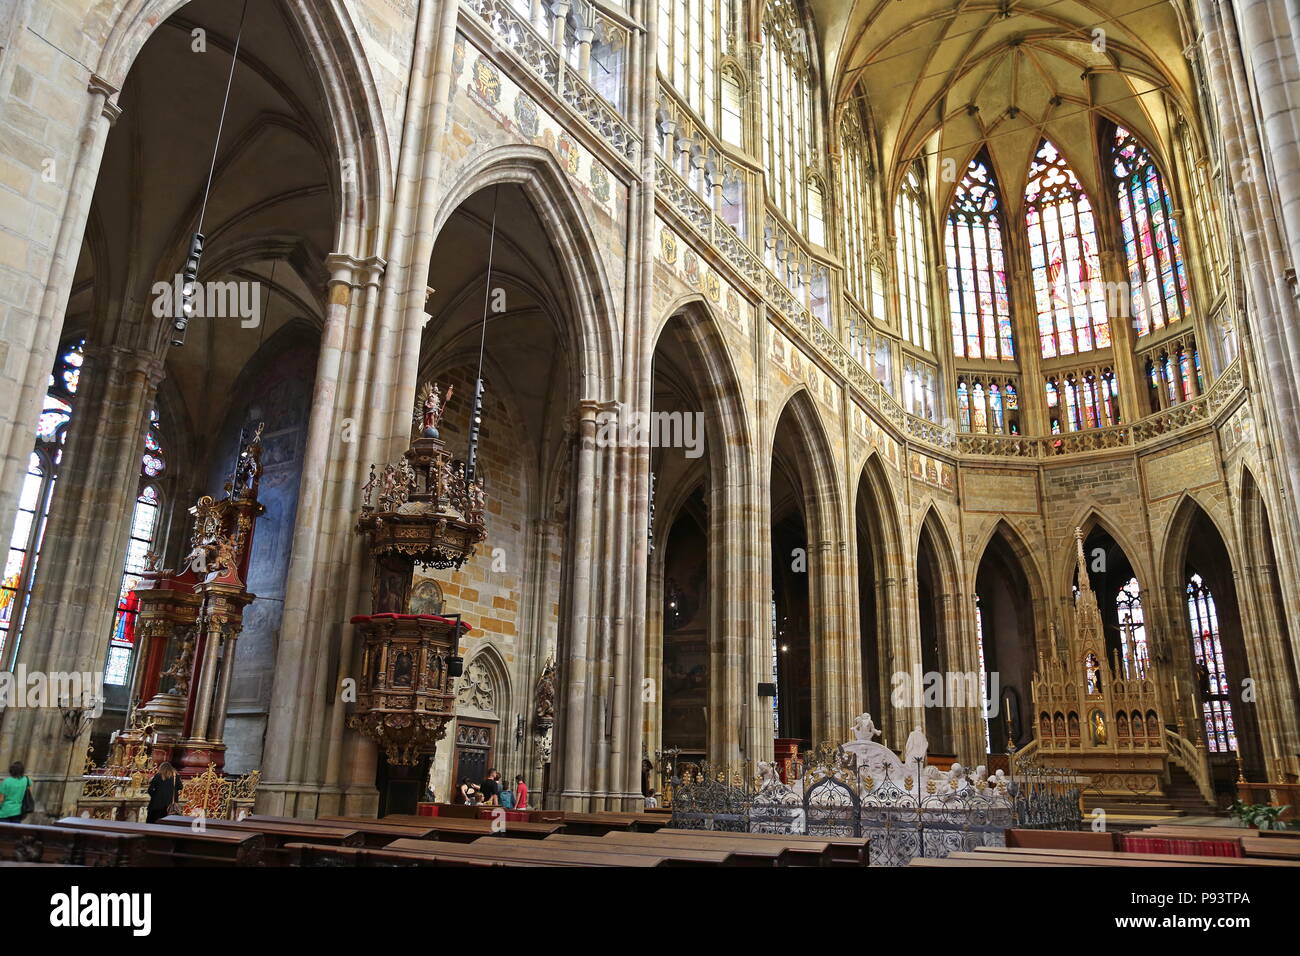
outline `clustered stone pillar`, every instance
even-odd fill
[[[102,674],[104,670],[113,616],[116,609],[134,503],[139,491],[140,463],[148,417],[161,376],[161,364],[153,353],[126,348],[87,346],[78,395],[41,552],[41,572],[37,577],[15,662],[29,672]],[[72,805],[87,744],[89,725],[73,741],[64,738],[59,711],[47,708],[7,710],[0,732],[0,751],[33,767],[35,780],[56,784],[38,788],[44,809],[51,813]]]

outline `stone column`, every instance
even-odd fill
[[[383,354],[386,330],[378,314],[378,292],[385,261],[337,254],[330,257],[329,297],[304,456],[304,475],[315,476],[303,484],[286,587],[284,616],[278,648],[258,806],[262,811],[298,815],[340,809],[337,788],[321,802],[322,780],[344,768],[343,707],[338,701],[337,679],[355,674],[349,617],[364,607],[366,558],[354,529],[361,477],[387,435],[387,415],[372,395],[374,368]],[[375,801],[372,772],[362,800]]]
[[[161,376],[161,364],[153,354],[124,348],[89,346],[86,351],[79,393],[51,506],[31,603],[14,663],[36,672],[103,672],[121,579],[131,517],[139,490],[140,462],[148,417]],[[74,741],[63,740],[58,712],[9,709],[0,726],[0,751],[24,761],[35,779],[62,781],[73,772],[79,773],[89,728]],[[54,786],[40,789],[46,808],[64,806]]]
[[[1231,5],[1199,0],[1207,76],[1215,97],[1234,218],[1241,243],[1243,282],[1250,283],[1252,298],[1248,341],[1243,341],[1243,360],[1257,364],[1261,377],[1280,383],[1278,388],[1261,391],[1261,402],[1275,431],[1279,471],[1293,501],[1300,492],[1300,397],[1292,384],[1300,379],[1300,315],[1285,276],[1300,263],[1300,230],[1286,243],[1282,207],[1297,205],[1300,190],[1294,171],[1300,168],[1300,146],[1295,135],[1296,107],[1292,100],[1294,57],[1281,57],[1276,49],[1284,40],[1269,34],[1283,22],[1279,16],[1269,27],[1269,3],[1253,0]],[[1300,549],[1300,531],[1293,507],[1280,511],[1278,532],[1291,554]],[[1243,10],[1243,36],[1239,41],[1234,8]],[[1274,168],[1292,171],[1280,182],[1275,181]],[[1252,79],[1264,115],[1256,113]]]
[[[32,214],[28,219],[39,226],[47,221],[54,232],[53,242],[45,246],[45,236],[22,241],[22,252],[9,252],[31,263],[27,286],[0,293],[0,301],[9,301],[4,318],[5,339],[0,348],[0,526],[11,529],[33,442],[33,430],[47,387],[48,377],[62,333],[65,314],[107,135],[121,111],[115,101],[118,90],[97,74],[90,75],[78,142],[65,144],[70,152],[65,156],[52,146],[49,169],[55,176],[54,186],[38,188],[29,178]],[[40,78],[42,83],[58,84],[58,75]],[[44,208],[51,191],[55,197],[53,208]]]
[[[584,401],[579,408],[573,439],[576,443],[574,513],[570,528],[569,606],[567,614],[567,646],[560,648],[562,655],[559,671],[564,690],[557,694],[565,703],[557,729],[562,743],[561,781],[557,781],[561,808],[574,810],[585,809],[587,799],[591,794],[589,748],[592,742],[593,702],[600,694],[592,685],[592,655],[593,559],[596,542],[595,512],[597,455],[596,443],[598,404]]]

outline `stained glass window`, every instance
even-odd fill
[[[955,355],[959,358],[1014,359],[1012,323],[1004,257],[1000,193],[987,159],[982,155],[972,160],[958,187],[949,210],[945,234],[949,295]]]
[[[896,248],[899,289],[899,308],[904,336],[914,345],[927,350],[932,350],[930,307],[929,309],[929,269],[924,224],[924,199],[919,174],[914,166],[907,173],[898,194],[895,207]]]
[[[1189,301],[1186,274],[1173,201],[1150,154],[1126,128],[1116,126],[1111,141],[1111,168],[1116,184],[1122,238],[1126,258],[1132,318],[1139,337],[1186,317]]]
[[[961,431],[993,434],[1018,433],[1017,416],[1018,407],[1016,391],[1013,382],[1006,380],[988,381],[968,372],[958,377],[957,392],[958,426]]]
[[[1043,139],[1030,168],[1026,193],[1026,221],[1042,355],[1049,358],[1109,347],[1111,343],[1093,209],[1088,197],[1066,159],[1051,142]]]
[[[1149,655],[1140,590],[1137,579],[1133,576],[1119,591],[1116,598],[1117,617],[1120,634],[1122,665],[1125,678],[1140,678],[1145,676],[1149,660]]]
[[[0,662],[15,655],[30,597],[67,430],[74,411],[84,357],[84,340],[79,339],[64,345],[50,375],[45,401],[37,422],[35,445],[19,496],[18,506],[0,586]]]
[[[803,226],[801,218],[808,201],[806,192],[811,161],[816,149],[816,122],[812,89],[812,64],[808,34],[794,0],[770,0],[765,6],[762,24],[763,61],[762,122],[769,196],[790,222]]]
[[[1229,692],[1229,686],[1220,635],[1216,604],[1211,591],[1199,574],[1192,573],[1186,589],[1194,662],[1205,724],[1208,749],[1212,752],[1236,752],[1238,748]]]
[[[1118,402],[1118,384],[1112,369],[1107,366],[1098,372],[1090,369],[1079,373],[1070,372],[1063,376],[1050,376],[1046,381],[1046,393],[1049,418],[1052,434],[1121,424]]]
[[[159,431],[159,417],[156,409],[151,409],[141,462],[141,488],[132,514],[130,531],[105,673],[105,683],[118,685],[127,683],[131,653],[135,643],[138,599],[134,589],[139,585],[158,537],[160,522],[160,495],[153,481],[165,471],[166,461]]]

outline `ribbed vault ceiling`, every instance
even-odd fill
[[[986,141],[1010,206],[1022,192],[1029,158],[1040,137],[1052,138],[1075,166],[1086,188],[1096,191],[1100,171],[1090,159],[1098,112],[1131,127],[1163,157],[1175,124],[1173,104],[1188,112],[1192,85],[1177,0],[811,0],[829,89],[836,107],[863,96],[880,139],[882,161],[894,182],[900,177],[900,165],[920,155],[931,157],[931,176],[939,177],[943,159],[952,158],[962,169],[981,143]],[[952,183],[935,181],[936,199],[945,202]]]

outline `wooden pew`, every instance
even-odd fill
[[[974,863],[978,865],[1004,865],[1008,863],[1017,863],[1027,865],[1105,867],[1142,867],[1183,866],[1200,867],[1206,864],[1190,864],[1178,861],[1171,862],[1140,859],[1125,860],[1105,859],[1087,851],[1057,851],[1057,855],[1046,851],[1014,849],[1010,852],[984,853],[980,852],[962,851],[951,854],[949,858],[956,863]],[[1003,851],[1007,848],[977,848]],[[1098,855],[1107,851],[1093,851]]]
[[[247,821],[277,823],[308,823],[336,829],[351,830],[360,834],[363,839],[363,845],[369,847],[384,847],[393,840],[401,838],[436,839],[436,831],[432,826],[409,824],[390,824],[382,821],[359,818],[351,818],[347,821],[328,819],[310,819],[272,816],[268,815],[251,815],[243,819]]]
[[[345,847],[291,842],[284,847],[290,853],[290,865],[302,867],[381,867],[404,866],[471,867],[502,866],[532,866],[549,865],[518,862],[506,862],[439,853],[434,850],[416,852],[367,847]]]
[[[262,866],[266,840],[262,834],[250,831],[207,829],[200,831],[191,827],[106,820],[69,816],[58,820],[55,825],[59,827],[143,836],[146,849],[146,864],[151,865],[174,866],[196,865],[207,866]]]
[[[51,826],[27,824],[7,824],[0,827],[0,860],[17,863],[21,862],[93,866],[145,866],[146,848],[143,837],[132,834],[98,832]]]
[[[364,845],[364,835],[355,829],[317,825],[308,820],[295,823],[282,823],[244,820],[238,821],[223,819],[203,819],[203,826],[219,830],[261,833],[266,839],[266,864],[288,865],[290,856],[285,849],[287,844],[293,842],[311,842],[321,845],[330,845],[346,847],[360,847]],[[165,825],[185,826],[191,824],[194,819],[183,815],[163,817],[159,822]]]
[[[1119,849],[1117,834],[1111,832],[1043,830],[1021,829],[1008,829],[1005,834],[1007,847],[1032,849],[1037,848],[1115,851]]]
[[[602,812],[580,812],[564,811],[562,815],[563,832],[567,834],[603,837],[607,833],[614,831],[633,832],[637,829],[638,822],[632,819]]]
[[[1138,844],[1139,850],[1143,841],[1154,841],[1155,845],[1152,850],[1167,850],[1189,854],[1201,853],[1202,847],[1206,856],[1222,857],[1234,853],[1239,857],[1266,857],[1300,860],[1300,841],[1290,835],[1300,836],[1300,831],[1260,831],[1243,827],[1213,827],[1158,825],[1127,834],[1125,840],[1126,845]]]
[[[653,833],[671,824],[671,815],[666,816],[640,811],[600,811],[592,814],[580,814],[565,812],[563,821],[568,822],[569,818],[593,817],[600,822],[629,822],[633,832]]]
[[[602,837],[565,834],[557,834],[543,841],[548,844],[557,843],[567,846],[590,850],[599,853],[624,854],[644,854],[660,856],[672,861],[677,865],[694,866],[773,866],[772,859],[753,856],[733,849],[732,845],[716,841],[716,848],[660,845],[652,846],[639,846],[614,842]]]
[[[1273,839],[1263,836],[1242,837],[1242,845],[1248,859],[1261,858],[1290,861],[1300,861],[1300,843]]]
[[[614,831],[607,834],[602,840],[629,846],[662,846],[707,849],[711,847],[727,847],[740,855],[759,857],[772,866],[830,866],[831,848],[824,841],[820,844],[785,841],[753,840],[746,834],[735,834],[733,839],[721,839],[684,834],[646,833],[627,833]],[[561,834],[547,839],[560,839]]]
[[[492,820],[464,819],[445,819],[437,817],[420,817],[405,815],[383,817],[381,822],[387,825],[401,826],[410,829],[420,829],[429,833],[428,837],[442,841],[470,842],[482,836],[507,835],[540,840],[562,830],[565,825],[524,822],[506,822],[503,828]],[[329,816],[320,818],[321,822],[335,821],[355,826],[360,822],[355,818]]]
[[[1145,862],[1210,866],[1245,867],[1256,866],[1291,866],[1300,865],[1289,861],[1155,853],[1140,853],[1121,851],[1098,851],[1067,849],[1027,849],[985,846],[976,848],[973,852],[1000,855],[1037,856],[1052,859],[1095,860],[1116,865],[1135,864]]]
[[[1010,857],[1002,858],[992,857],[975,859],[957,858],[951,856],[942,858],[928,857],[917,857],[912,859],[908,865],[912,867],[942,868],[981,867],[998,867],[1069,866],[1069,863],[1059,863],[1016,860]]]
[[[555,865],[656,867],[667,865],[671,862],[659,855],[599,853],[582,848],[567,847],[544,840],[537,841],[500,838],[483,838],[469,844],[444,844],[405,839],[390,844],[389,849],[434,855],[501,862]]]
[[[804,844],[827,844],[830,848],[832,865],[865,866],[869,864],[869,837],[832,837],[800,835],[754,833],[742,834],[725,831],[663,828],[657,833],[664,834],[685,834],[705,837],[724,838],[740,835],[756,839],[796,842]]]

